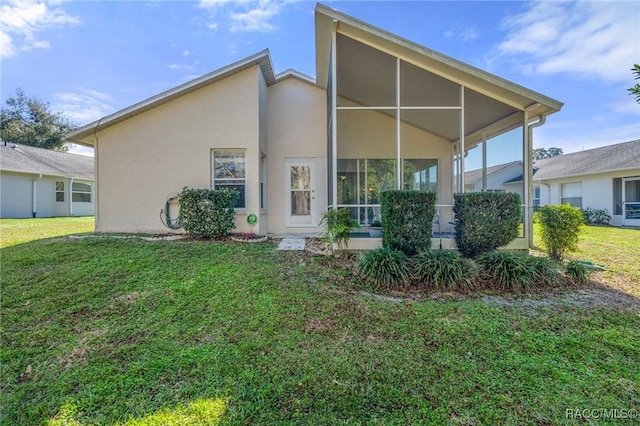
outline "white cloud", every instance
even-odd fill
[[[444,33],[444,37],[449,38],[455,37],[459,41],[464,42],[473,40],[477,38],[479,34],[472,28],[468,28],[461,31],[457,32],[453,30],[448,30]]]
[[[533,74],[551,74],[566,73],[588,79],[598,79],[612,82],[629,80],[630,76],[629,68],[640,60],[640,40],[638,36],[640,29],[640,9],[636,2],[532,2],[526,12],[506,18],[501,25],[508,31],[506,37],[496,48],[501,55],[518,61],[523,72]]]
[[[247,1],[215,0],[199,0],[199,7],[208,10],[210,14],[210,21],[207,25],[208,29],[217,30],[222,22],[228,23],[227,28],[232,32],[271,32],[276,30],[277,26],[272,23],[272,19],[277,16],[285,5],[294,1],[292,0],[269,0]]]
[[[20,50],[27,51],[33,49],[47,49],[52,46],[49,41],[36,39],[36,34],[53,27],[80,24],[79,18],[67,14],[62,8],[54,6],[60,2],[48,2],[41,0],[6,0],[0,8],[0,35],[1,57],[5,58],[15,55],[17,43]]]
[[[640,105],[635,101],[635,97],[630,95],[627,99],[616,102],[609,105],[612,109],[614,111],[621,114],[634,115],[640,116]]]
[[[107,94],[97,91],[89,89],[80,88],[73,92],[56,93],[54,96],[53,109],[69,115],[75,120],[83,124],[96,120],[107,115],[113,111],[113,107],[109,104],[113,99]]]

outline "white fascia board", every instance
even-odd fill
[[[88,146],[94,146],[89,142],[81,140],[99,130],[105,128],[179,97],[253,66],[259,66],[268,86],[274,84],[276,80],[269,51],[265,50],[212,72],[163,92],[95,121],[67,134],[66,140],[73,143],[78,143]]]

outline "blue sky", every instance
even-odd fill
[[[235,1],[135,1],[3,0],[0,10],[1,88],[2,103],[19,87],[50,102],[54,110],[65,112],[84,124],[267,48],[271,53],[276,73],[291,68],[311,76],[315,75],[314,14],[315,2],[289,0]],[[562,111],[551,116],[543,128],[536,129],[534,140],[537,147],[559,146],[567,153],[640,138],[640,107],[625,90],[635,83],[630,69],[634,63],[640,63],[640,2],[512,2],[445,2],[415,1],[409,2],[338,1],[324,3],[354,17],[566,103]]]

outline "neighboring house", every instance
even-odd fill
[[[583,208],[606,209],[612,216],[612,225],[640,227],[640,140],[631,141],[535,161],[534,166],[534,202],[539,201],[539,205],[567,203]]]
[[[483,169],[479,169],[465,172],[465,192],[477,192],[485,190],[491,192],[506,192],[505,182],[518,175],[522,180],[523,166],[523,161],[513,161],[513,162],[496,165],[486,168],[486,185],[483,176]],[[522,186],[516,189],[511,187],[509,192],[517,192],[523,198],[523,193]]]
[[[71,216],[89,216],[94,214],[94,158],[28,146],[1,142],[0,147],[0,218],[13,218]]]
[[[163,226],[159,214],[168,197],[185,187],[234,188],[241,193],[236,216],[237,231],[280,234],[317,232],[321,217],[328,208],[348,207],[363,226],[369,224],[379,216],[381,191],[394,188],[437,191],[439,213],[450,216],[453,195],[464,187],[464,153],[486,140],[518,128],[522,139],[516,142],[530,159],[532,126],[543,124],[546,117],[560,110],[562,103],[318,4],[316,11],[316,79],[289,70],[276,76],[267,50],[143,101],[83,127],[68,136],[71,141],[95,147],[97,192],[96,229],[103,232],[172,232]],[[248,215],[254,213],[260,220],[252,227],[245,222]],[[530,237],[531,227],[525,226],[525,236]],[[525,197],[524,202],[529,208],[532,201]],[[519,243],[526,248],[526,238]]]

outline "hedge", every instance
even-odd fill
[[[381,210],[383,233],[382,247],[403,251],[407,256],[413,256],[420,252],[429,250],[431,246],[431,236],[433,220],[436,209],[436,192],[406,191],[393,190],[381,192]]]
[[[228,235],[235,226],[234,219],[235,212],[234,205],[239,195],[237,191],[226,189],[217,190],[207,189],[196,189],[185,187],[179,196],[180,208],[180,214],[182,222],[182,226],[187,234],[208,238],[219,238]]]
[[[521,199],[518,194],[506,192],[476,192],[473,193],[454,194],[455,238],[458,249],[464,257],[472,258],[484,253],[492,251],[502,246],[506,245],[518,236],[518,231],[521,221]]]

